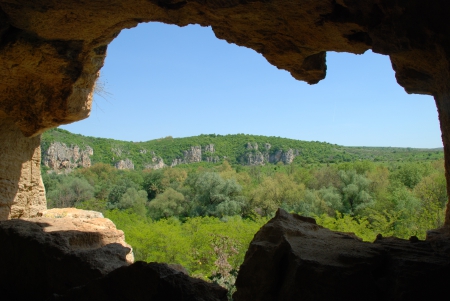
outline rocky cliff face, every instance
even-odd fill
[[[187,150],[183,151],[183,155],[182,158],[177,158],[172,161],[171,167],[181,164],[185,164],[201,162],[203,161],[216,163],[220,161],[219,157],[214,155],[215,151],[215,147],[214,144],[209,144],[203,147],[199,146],[192,146]]]
[[[248,142],[246,146],[247,151],[240,159],[241,162],[246,165],[263,165],[267,163],[271,163],[275,164],[279,162],[283,162],[285,164],[291,164],[295,158],[295,157],[300,155],[299,150],[288,149],[287,151],[279,150],[273,152],[269,152],[272,147],[270,143],[265,143],[261,149],[257,142]]]
[[[43,164],[48,167],[56,171],[63,170],[70,170],[77,167],[91,167],[91,161],[90,156],[93,156],[93,150],[90,146],[86,146],[83,150],[77,145],[71,145],[69,148],[66,144],[59,142],[53,142],[44,154],[43,159]]]
[[[151,152],[152,157],[151,162],[151,163],[146,164],[144,167],[147,169],[151,169],[155,170],[163,168],[167,166],[162,158],[158,156],[156,156],[155,152]]]
[[[134,165],[131,159],[126,158],[125,160],[121,160],[116,163],[115,166],[117,169],[122,170],[126,170],[124,169],[130,170],[134,170]]]

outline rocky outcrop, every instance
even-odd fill
[[[271,163],[275,163],[282,162],[285,164],[291,164],[295,158],[296,157],[300,154],[298,150],[288,149],[287,151],[279,150],[269,155],[269,162]]]
[[[215,148],[214,144],[209,144],[204,147],[198,146],[192,146],[187,150],[183,152],[183,157],[174,159],[171,164],[171,167],[182,164],[185,164],[201,162],[203,161],[216,163],[221,161],[218,156],[214,156]]]
[[[205,146],[204,149],[205,152],[214,153],[215,151],[215,145],[213,144],[209,144]]]
[[[285,164],[291,164],[295,158],[295,157],[300,155],[299,150],[288,149],[287,151],[279,150],[274,151],[270,151],[271,147],[272,147],[270,143],[265,143],[262,150],[259,146],[257,142],[248,142],[246,146],[247,151],[240,159],[241,163],[247,165],[263,165],[267,163],[271,163],[275,164],[279,162],[283,162]]]
[[[184,163],[192,163],[201,162],[202,160],[202,150],[200,146],[191,146],[188,150],[184,151],[183,152],[183,159]]]
[[[99,301],[145,300],[160,301],[172,300],[195,301],[227,301],[227,290],[216,284],[206,282],[200,279],[189,277],[182,272],[172,268],[166,264],[154,263],[137,262],[130,266],[119,268],[102,278],[94,281],[84,286],[72,289],[64,295],[56,296],[49,300],[68,301],[88,300]]]
[[[236,283],[237,292],[232,296],[235,301],[253,300],[264,301],[281,300],[285,301],[302,300],[328,301],[333,300],[413,300],[438,300],[446,295],[447,285],[450,280],[450,233],[448,229],[429,233],[426,241],[419,241],[415,236],[408,240],[380,237],[373,243],[363,242],[352,234],[334,232],[317,225],[314,219],[288,213],[279,209],[275,217],[259,230],[251,243],[239,272]]]
[[[144,167],[147,169],[152,169],[154,170],[161,169],[167,166],[164,162],[162,158],[158,156],[157,157],[153,151],[152,154],[152,162],[145,165]]]
[[[245,164],[246,165],[264,165],[267,161],[265,155],[258,151],[254,152],[250,152],[245,154],[241,160],[241,162]]]
[[[120,170],[134,170],[134,165],[131,159],[126,158],[125,160],[121,160],[115,163],[115,167]]]
[[[105,275],[117,268],[131,264],[133,260],[131,247],[125,243],[123,231],[117,230],[111,221],[104,218],[98,213],[71,208],[67,209],[54,209],[42,212],[40,217],[25,219],[17,219],[6,221],[0,221],[0,280],[2,291],[2,300],[44,300],[54,293],[62,293],[73,287],[85,284],[92,280]]]
[[[12,119],[1,119],[2,115],[0,111],[0,220],[5,220],[9,218],[31,217],[36,216],[38,212],[46,209],[45,191],[41,176],[40,168],[41,152],[39,136],[28,138],[23,135]]]
[[[65,143],[57,142],[52,142],[44,154],[43,159],[43,164],[48,167],[56,171],[63,170],[70,170],[77,167],[91,167],[91,161],[90,156],[93,156],[93,150],[90,146],[86,146],[83,150],[77,145],[71,145],[69,148]]]

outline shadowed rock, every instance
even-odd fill
[[[166,301],[170,300],[191,301],[227,301],[227,290],[216,284],[209,283],[199,279],[190,277],[182,272],[172,268],[166,264],[154,263],[137,262],[130,266],[119,268],[102,278],[94,281],[84,286],[73,289],[63,296],[55,296],[49,300],[58,301],[76,301],[80,300],[93,301],[120,301],[124,300],[143,301]]]
[[[237,291],[233,296],[235,301],[316,300],[314,301],[350,300],[437,300],[446,295],[447,286],[450,281],[450,236],[445,230],[431,232],[426,241],[420,241],[416,238],[405,240],[394,238],[379,238],[373,243],[363,242],[352,234],[333,232],[316,224],[313,219],[291,214],[279,209],[275,217],[259,230],[251,243],[239,272],[236,283]]]
[[[130,246],[125,243],[123,232],[116,229],[114,225],[110,220],[99,217],[91,211],[73,209],[65,210],[60,209],[55,211],[47,211],[46,217],[18,220],[0,221],[0,278],[2,297],[6,300],[44,300],[55,292],[63,292],[70,288],[81,285],[106,274],[118,268],[132,263],[133,257]]]

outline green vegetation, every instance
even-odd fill
[[[279,150],[299,150],[299,155],[294,159],[294,164],[306,164],[352,162],[359,160],[366,160],[376,162],[406,162],[429,161],[443,158],[443,149],[422,149],[379,147],[348,147],[322,142],[309,142],[277,137],[272,137],[240,134],[232,135],[218,135],[214,134],[183,138],[175,138],[169,137],[143,142],[131,142],[100,138],[88,137],[71,133],[58,128],[47,131],[43,134],[41,147],[44,154],[52,142],[62,142],[68,146],[77,145],[82,149],[89,145],[94,151],[92,158],[93,163],[103,163],[113,165],[119,160],[128,158],[132,160],[137,170],[144,169],[145,165],[151,163],[152,155],[160,156],[168,166],[174,159],[183,157],[183,152],[194,146],[205,146],[214,143],[215,153],[203,151],[203,160],[212,155],[222,162],[226,159],[232,165],[241,164],[244,156],[249,153],[256,152],[256,150],[246,148],[248,143],[258,143],[259,151],[264,151],[266,142],[270,144],[269,154],[274,154]],[[202,162],[208,167],[213,164]]]
[[[205,145],[213,139],[218,153],[220,141],[237,140],[223,148],[231,151],[226,155],[231,159],[230,153],[238,154],[249,140],[261,143],[269,141],[273,147],[295,147],[302,143],[302,155],[289,165],[280,163],[261,166],[242,166],[235,160],[212,163],[203,162],[156,170],[117,170],[108,163],[99,161],[91,167],[76,169],[68,174],[48,173],[43,167],[43,178],[50,207],[75,206],[79,208],[100,211],[115,222],[118,228],[124,230],[127,240],[133,247],[137,260],[155,261],[182,264],[192,275],[216,282],[232,290],[236,273],[243,259],[249,243],[259,228],[268,221],[279,207],[291,212],[314,217],[319,224],[334,230],[354,233],[366,241],[373,241],[377,234],[407,238],[414,235],[423,240],[426,230],[440,227],[444,220],[444,209],[447,199],[442,152],[401,149],[406,154],[403,158],[399,149],[373,148],[348,148],[317,142],[309,143],[285,139],[243,135],[217,136],[212,135],[180,139],[165,139],[147,142],[154,151],[159,151],[155,145],[167,147],[169,153],[193,145]],[[93,141],[104,143],[103,148],[108,149],[112,140],[71,136],[74,140],[66,144],[89,145],[94,148],[98,147]],[[350,162],[319,163],[336,149],[358,159]],[[123,148],[134,145],[138,151],[143,145],[123,142]],[[309,147],[311,154],[308,158],[304,155]],[[55,130],[57,134],[66,135],[65,131]],[[370,160],[361,160],[361,155],[370,157]],[[232,144],[244,146],[233,150]]]

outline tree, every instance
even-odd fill
[[[336,169],[331,167],[323,167],[313,172],[313,179],[310,180],[308,184],[308,188],[315,189],[320,189],[324,187],[329,187],[330,185],[335,187],[339,187],[341,184],[340,178]]]
[[[363,176],[359,174],[357,174],[355,170],[347,170],[349,171],[340,170],[338,174],[342,183],[341,189],[341,193],[343,198],[344,212],[354,214],[361,210],[367,206],[371,203],[372,199],[371,195],[367,192],[370,184],[370,180]]]
[[[164,191],[166,187],[163,182],[164,174],[163,175],[164,170],[158,169],[160,170],[154,170],[150,172],[149,172],[144,176],[143,187],[146,191],[148,195],[148,199],[151,200],[155,198],[156,196]]]
[[[129,188],[133,188],[137,191],[139,190],[139,186],[128,178],[124,178],[120,179],[115,186],[111,189],[109,194],[108,197],[108,208],[111,209],[118,208],[118,206],[121,200],[122,196],[126,193]]]
[[[391,180],[398,181],[407,187],[412,189],[421,181],[422,177],[427,176],[431,169],[423,164],[415,163],[405,163],[396,170],[391,173]]]
[[[289,176],[283,173],[277,173],[272,177],[265,177],[261,185],[258,186],[254,191],[250,193],[251,204],[261,216],[268,216],[275,212],[277,208],[282,207],[286,210],[291,211],[298,211],[305,193],[305,188],[304,184],[298,184],[292,180]]]
[[[65,176],[61,183],[57,184],[54,190],[48,192],[49,207],[63,208],[64,207],[73,207],[76,203],[85,201],[93,198],[94,194],[94,188],[84,179],[76,178],[78,177]]]
[[[140,216],[145,216],[146,214],[147,192],[143,190],[139,190],[139,191],[134,188],[128,188],[124,194],[121,197],[117,205],[117,208],[123,210],[129,209],[133,212]]]
[[[161,218],[166,218],[174,216],[177,217],[182,216],[186,214],[188,210],[188,204],[183,194],[169,187],[162,193],[157,195],[153,200],[148,203],[148,208],[149,214],[153,219],[157,220]]]
[[[190,183],[193,192],[193,196],[192,200],[197,203],[193,210],[200,215],[222,216],[231,215],[238,215],[242,213],[242,209],[245,205],[245,199],[241,194],[242,187],[233,179],[224,180],[218,173],[212,172],[205,172],[197,176],[191,178]]]

